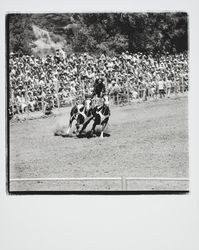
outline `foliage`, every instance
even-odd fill
[[[12,14],[7,16],[8,29],[9,35],[9,50],[16,53],[20,53],[29,54],[31,53],[31,49],[34,47],[33,42],[35,38],[33,32],[31,25],[31,17],[30,15],[22,14],[24,15],[18,14]]]
[[[130,52],[142,52],[146,53],[153,52],[155,53],[160,52],[162,53],[167,52],[171,53],[175,51],[180,52],[188,49],[188,18],[186,13],[176,12],[174,13],[88,13],[82,14],[78,13],[62,14],[14,14],[8,15],[9,33],[9,45],[10,51],[16,52],[31,53],[35,38],[32,28],[33,24],[45,30],[51,34],[51,38],[55,43],[63,39],[66,51],[71,50],[75,52],[105,53],[109,54],[120,53],[126,50]]]

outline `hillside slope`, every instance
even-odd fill
[[[40,55],[51,53],[57,48],[64,47],[65,52],[77,52],[104,53],[111,54],[120,53],[127,50],[133,52],[141,51],[145,53],[152,52],[156,53],[160,51],[173,53],[183,51],[188,49],[188,18],[187,13],[175,12],[177,13],[88,13],[82,14],[78,13],[62,14],[9,14],[7,19],[9,32],[9,45],[10,51],[28,54],[34,53]]]

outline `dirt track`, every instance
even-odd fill
[[[63,125],[63,121],[68,122],[70,109],[66,108],[64,116],[50,117],[46,119],[27,120],[22,123],[17,123],[10,126],[10,178],[61,177],[113,177],[117,176],[134,177],[188,177],[188,102],[187,97],[180,97],[175,99],[171,99],[148,102],[122,107],[113,107],[111,110],[111,117],[108,132],[110,132],[111,137],[106,137],[102,140],[98,137],[89,139],[72,137],[66,138],[59,136],[54,136],[53,132],[58,125],[57,124]]]

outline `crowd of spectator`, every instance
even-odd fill
[[[55,108],[66,102],[71,103],[78,98],[92,93],[94,84],[97,79],[104,82],[107,92],[114,100],[118,104],[118,96],[131,101],[135,99],[146,101],[149,98],[164,98],[165,96],[169,98],[171,93],[176,93],[188,91],[188,56],[186,52],[177,54],[168,54],[158,55],[138,53],[132,54],[127,52],[117,55],[111,57],[103,54],[98,56],[85,53],[83,54],[76,54],[66,55],[63,50],[57,50],[55,55],[48,55],[44,58],[26,55],[17,55],[10,52],[9,65],[9,107],[12,113],[16,113],[25,112],[26,110],[33,111],[42,109],[45,103],[51,103]]]

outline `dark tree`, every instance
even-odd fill
[[[116,53],[120,53],[127,50],[130,52],[142,52],[147,53],[151,52],[156,53],[161,50],[161,54],[167,52],[172,53],[175,51],[180,52],[188,49],[188,18],[187,13],[175,12],[177,13],[88,13],[82,14],[78,13],[62,14],[13,14],[8,16],[9,22],[9,43],[10,51],[17,52],[21,52],[29,55],[34,45],[35,36],[32,27],[33,24],[48,32],[54,42],[62,40],[66,51],[69,47],[75,52],[106,53],[112,54]]]

